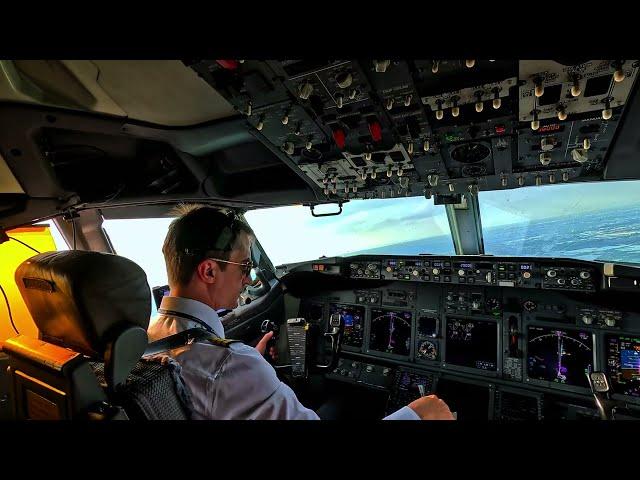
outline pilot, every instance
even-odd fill
[[[251,228],[236,216],[211,207],[191,205],[180,207],[179,216],[170,224],[163,248],[171,294],[163,298],[156,318],[151,321],[148,331],[150,341],[155,341],[191,328],[203,328],[213,335],[218,341],[199,341],[165,353],[180,365],[181,375],[189,392],[191,419],[320,419],[316,413],[302,405],[291,388],[279,380],[273,368],[263,356],[273,332],[267,333],[254,348],[239,342],[225,340],[225,331],[217,312],[223,309],[233,309],[244,286],[250,283],[249,276],[252,266],[250,248],[254,237]],[[443,401],[433,395],[420,398],[385,418],[388,419],[453,419],[452,413]]]

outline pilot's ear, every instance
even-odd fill
[[[206,283],[214,283],[219,271],[217,263],[210,260],[206,259],[199,263],[196,270],[196,274],[200,280]]]

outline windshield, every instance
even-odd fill
[[[480,192],[479,197],[485,252],[494,255],[570,257],[580,259],[640,263],[640,181],[617,181],[609,182],[564,184],[497,191]]]
[[[453,243],[444,206],[434,206],[433,201],[418,197],[380,200],[351,201],[343,205],[343,213],[337,216],[317,218],[311,215],[309,207],[291,206],[257,210],[246,212],[245,217],[274,265],[310,260],[325,256],[368,254],[416,255],[422,253],[454,254]],[[331,206],[336,212],[338,206]]]

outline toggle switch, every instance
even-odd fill
[[[610,105],[610,101],[608,98],[605,102],[605,107],[602,111],[602,118],[605,120],[609,120],[612,116],[612,110]]]
[[[482,96],[482,92],[476,92],[475,95],[476,99],[475,108],[476,112],[479,113],[483,111],[483,105]]]
[[[538,114],[537,110],[535,111],[533,111],[532,114],[531,129],[535,131],[539,129],[540,125],[540,123],[538,119]]]
[[[578,97],[581,93],[581,89],[578,76],[574,76],[572,80],[572,84],[570,92],[573,97]]]
[[[460,112],[460,110],[458,106],[458,98],[457,96],[452,98],[452,104],[451,113],[453,117],[458,117]]]
[[[499,90],[497,87],[493,89],[494,97],[492,103],[493,108],[497,110],[501,107],[501,99],[499,96]]]
[[[385,107],[387,110],[391,110],[393,108],[394,104],[394,99],[392,98],[388,98],[385,103]]]
[[[300,99],[307,100],[313,92],[314,88],[312,84],[308,81],[305,82],[299,85],[298,90],[298,95]]]
[[[567,114],[564,106],[563,105],[559,105],[556,109],[557,113],[557,118],[561,121],[562,121],[566,120],[568,115]]]
[[[534,93],[535,97],[542,97],[544,93],[544,87],[543,82],[541,78],[538,78],[534,80]]]

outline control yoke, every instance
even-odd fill
[[[344,320],[340,314],[334,313],[329,317],[328,331],[323,334],[323,338],[331,340],[331,354],[330,361],[324,365],[307,365],[308,358],[313,358],[309,351],[309,323],[303,318],[296,318],[288,319],[285,324],[287,335],[287,347],[290,358],[290,364],[284,365],[273,365],[276,370],[290,372],[294,378],[306,378],[309,372],[327,372],[333,370],[338,363],[344,329]],[[261,329],[264,334],[272,330],[274,334],[270,342],[274,342],[279,329],[273,321],[265,320],[262,324]]]

